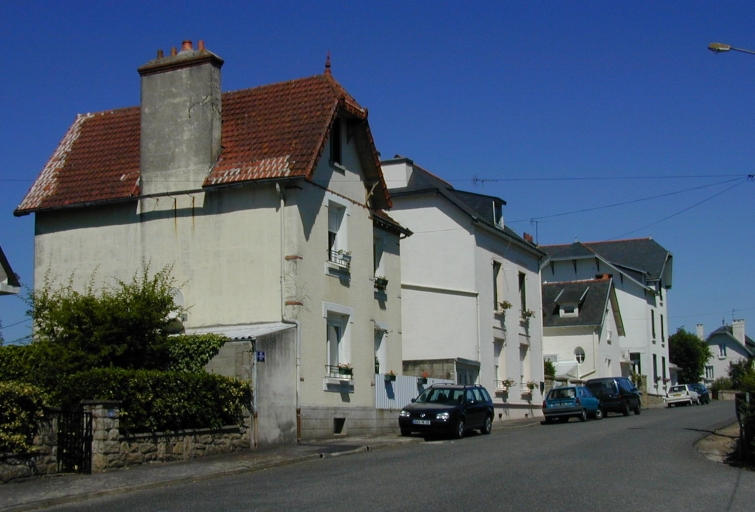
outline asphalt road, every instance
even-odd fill
[[[715,402],[706,406],[643,410],[642,415],[625,417],[611,414],[604,420],[581,423],[573,419],[565,424],[537,425],[516,429],[497,429],[490,436],[472,435],[461,440],[436,440],[340,457],[309,461],[260,471],[93,500],[49,510],[122,511],[309,510],[406,510],[411,511],[464,510],[538,510],[685,511],[755,511],[755,472],[709,461],[697,452],[693,443],[713,430],[734,421],[733,402]]]

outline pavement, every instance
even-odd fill
[[[311,460],[342,456],[411,443],[422,442],[422,437],[401,437],[397,433],[374,437],[342,437],[331,439],[302,442],[296,445],[255,450],[200,458],[178,462],[141,465],[115,471],[88,475],[74,474],[60,474],[36,477],[0,484],[0,512],[34,511],[57,505],[79,502],[95,497],[119,494],[159,487],[261,470],[267,468]],[[720,429],[700,440],[696,445],[697,449],[708,458],[721,462],[734,450],[739,430],[736,424]],[[494,430],[500,430],[526,428],[540,424],[540,418],[521,420],[511,420],[496,424]]]

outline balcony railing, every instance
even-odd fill
[[[326,377],[331,378],[335,378],[343,380],[351,380],[353,376],[353,370],[350,366],[338,365],[325,365]]]
[[[329,261],[347,269],[351,268],[350,267],[351,259],[351,253],[347,251],[339,250],[328,250],[328,257]]]

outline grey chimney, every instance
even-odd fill
[[[150,194],[200,189],[205,178],[219,157],[221,140],[221,103],[220,70],[224,60],[206,49],[202,40],[195,50],[190,41],[184,41],[180,53],[173,49],[170,56],[164,56],[162,50],[158,51],[157,57],[138,68],[141,79],[141,125],[140,154],[142,186],[142,194]]]
[[[742,320],[732,320],[732,335],[745,347],[745,320],[741,319]]]
[[[698,323],[696,326],[696,336],[700,339],[704,341],[705,340],[704,333],[704,327],[702,323]]]

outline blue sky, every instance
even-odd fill
[[[518,232],[532,232],[544,244],[651,236],[674,254],[674,280],[669,299],[669,330],[702,322],[708,332],[733,318],[745,318],[750,336],[755,338],[755,271],[752,264],[755,241],[755,181],[746,178],[755,171],[755,56],[741,53],[714,55],[705,48],[713,40],[755,50],[755,6],[752,1],[730,2],[438,2],[196,2],[0,2],[0,45],[3,49],[3,79],[0,83],[2,169],[0,173],[0,244],[25,286],[33,285],[33,215],[17,218],[11,215],[77,114],[139,104],[139,78],[135,68],[185,39],[205,41],[208,48],[224,58],[223,91],[234,90],[321,73],[327,51],[332,52],[333,74],[368,111],[376,146],[384,158],[403,154],[462,189],[498,196],[506,200],[505,221]],[[0,317],[6,342],[17,341],[31,332],[22,299],[0,296]]]

